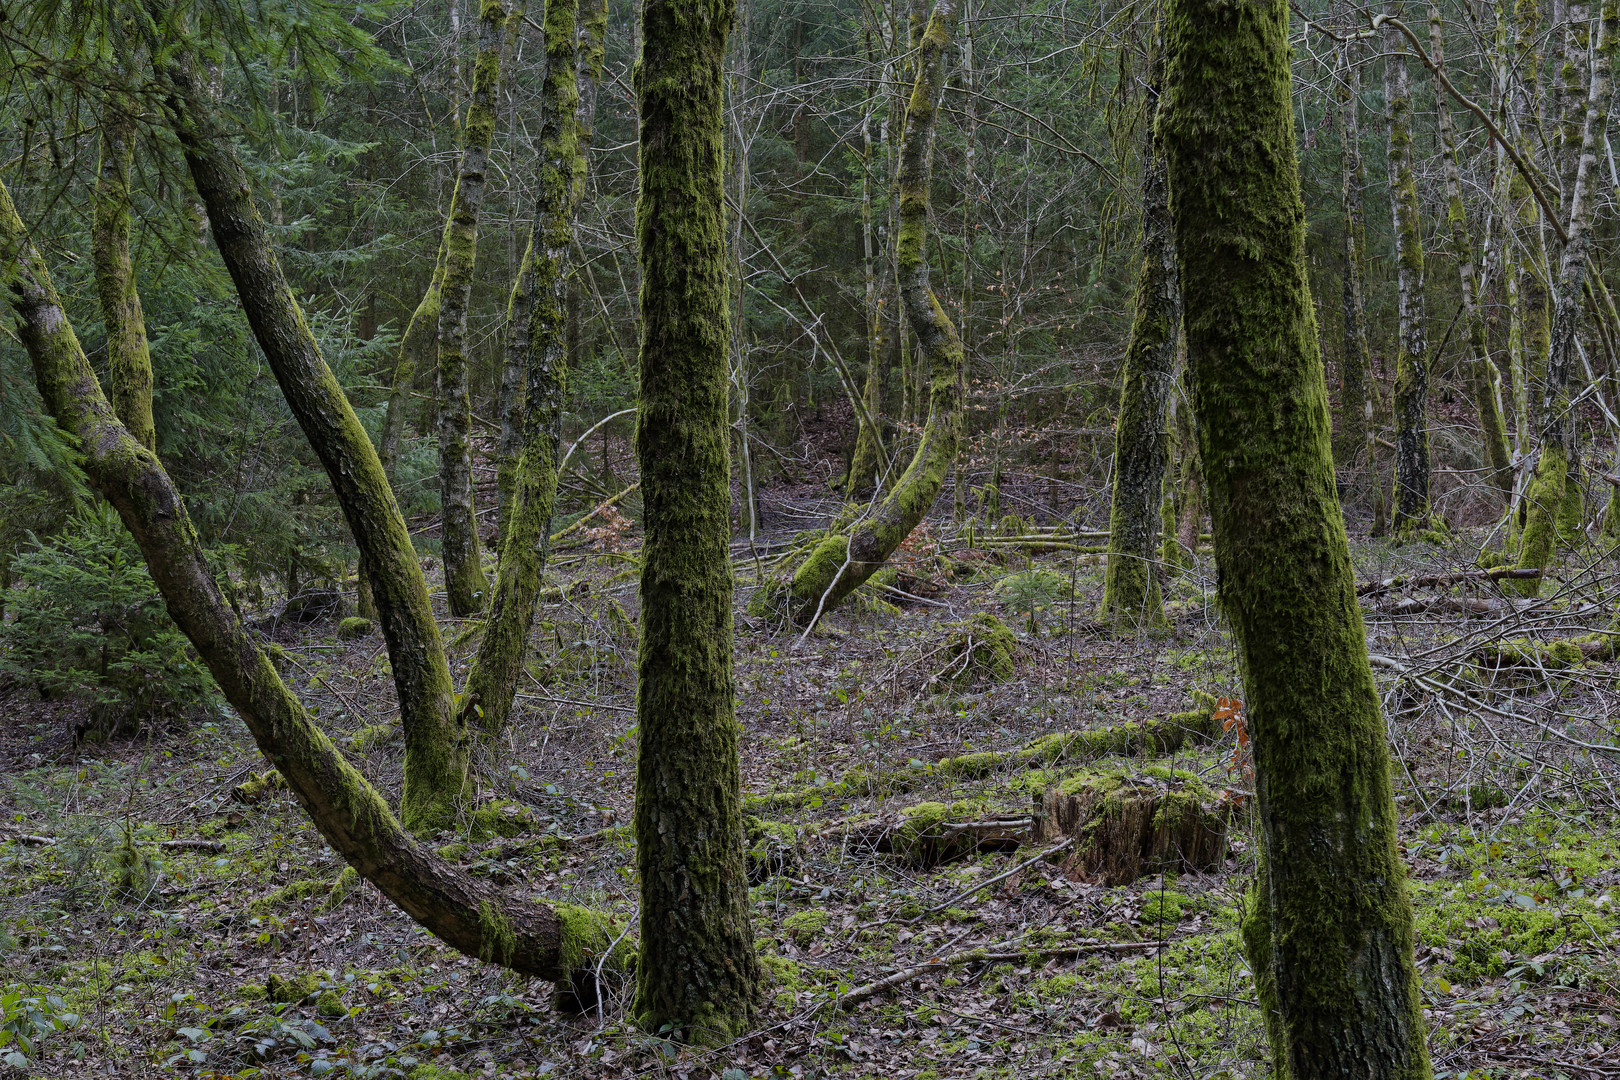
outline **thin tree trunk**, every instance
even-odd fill
[[[1518,257],[1517,295],[1520,326],[1520,341],[1515,374],[1516,419],[1522,450],[1515,520],[1522,527],[1525,513],[1523,494],[1531,475],[1527,470],[1531,439],[1540,427],[1539,406],[1547,358],[1551,349],[1549,308],[1550,274],[1540,209],[1526,178],[1516,169],[1510,175],[1509,198]],[[1509,90],[1510,115],[1518,151],[1527,160],[1535,160],[1539,78],[1541,21],[1538,0],[1520,0],[1517,9],[1515,70],[1518,78]]]
[[[879,99],[876,85],[870,83],[861,124],[862,148],[861,200],[865,313],[868,362],[863,394],[866,413],[876,423],[881,423],[885,357],[884,332],[885,319],[879,294],[880,280],[887,282],[887,275],[880,276],[877,260],[879,255],[872,204],[872,183],[873,161],[871,121]],[[851,499],[864,497],[876,490],[880,480],[879,471],[881,433],[858,418],[858,431],[846,480],[846,496]],[[873,33],[867,30],[868,62],[876,62],[871,45]]]
[[[130,185],[137,120],[136,103],[131,95],[114,92],[104,107],[101,122],[101,160],[95,191],[91,241],[96,284],[106,331],[112,400],[118,416],[138,443],[155,453],[156,447],[153,408],[153,374],[141,302],[136,284],[131,257],[131,208]]]
[[[477,704],[483,737],[493,741],[506,727],[517,689],[544,570],[555,503],[560,428],[566,382],[566,302],[577,211],[583,194],[596,88],[601,76],[607,11],[606,0],[588,0],[580,19],[576,0],[550,0],[545,15],[547,74],[543,85],[537,208],[523,278],[530,286],[523,441],[514,472],[514,491],[508,530],[500,554],[495,593],[479,648],[467,678],[463,701]]]
[[[444,277],[446,249],[441,231],[441,241],[428,287],[414,310],[399,344],[379,445],[379,457],[387,476],[393,481],[396,475],[399,446],[412,391],[434,353]]]
[[[1278,1073],[1296,1080],[1419,1080],[1429,1075],[1405,870],[1395,847],[1399,818],[1392,796],[1385,726],[1368,660],[1350,553],[1335,493],[1327,402],[1304,256],[1305,218],[1299,188],[1290,84],[1288,0],[1239,5],[1220,0],[1172,0],[1167,12],[1168,82],[1159,123],[1169,162],[1173,215],[1202,460],[1210,505],[1222,606],[1241,650],[1247,719],[1254,755],[1262,861],[1243,926]]]
[[[446,230],[445,270],[437,328],[439,465],[441,490],[441,550],[448,607],[453,616],[469,616],[484,610],[488,602],[489,581],[483,568],[472,481],[470,436],[471,410],[466,343],[468,313],[487,163],[495,126],[495,104],[507,17],[504,0],[481,0],[478,53],[465,123],[458,176]]]
[[[965,354],[959,336],[930,285],[925,251],[934,130],[944,85],[944,56],[958,12],[957,0],[938,0],[922,37],[917,78],[907,110],[896,193],[901,215],[897,244],[900,286],[909,322],[916,330],[919,349],[931,368],[929,417],[911,464],[882,501],[846,534],[825,538],[793,575],[790,598],[796,620],[808,623],[834,607],[876,572],[930,510],[957,455],[962,423],[963,400],[960,373]]]
[[[636,442],[645,508],[637,701],[639,731],[635,817],[641,900],[642,947],[634,1012],[642,1028],[702,1042],[728,1042],[744,1030],[755,1011],[762,978],[754,944],[744,859],[736,717],[734,712],[728,427],[728,281],[724,218],[723,70],[726,39],[736,11],[730,0],[645,0],[643,46],[637,81],[641,178],[637,208],[637,237],[642,271],[640,392]]]
[[[1422,236],[1411,128],[1411,104],[1405,42],[1397,30],[1389,27],[1386,38],[1385,83],[1388,118],[1388,157],[1397,267],[1399,324],[1393,407],[1395,423],[1396,465],[1393,525],[1398,534],[1429,527],[1430,446],[1427,427],[1428,353]]]
[[[497,553],[504,552],[509,531],[518,462],[522,450],[527,402],[525,385],[530,316],[529,305],[533,287],[530,267],[533,256],[532,234],[522,256],[519,271],[509,295],[500,392],[500,429],[497,472],[497,486],[499,505],[497,540]]]
[[[1580,374],[1576,351],[1594,203],[1592,188],[1597,168],[1596,146],[1605,138],[1612,58],[1620,25],[1616,0],[1603,0],[1601,29],[1585,105],[1579,156],[1570,192],[1567,240],[1562,253],[1548,364],[1540,416],[1540,458],[1527,497],[1527,521],[1522,535],[1518,566],[1544,570],[1552,562],[1562,533],[1572,532],[1580,526],[1579,437],[1571,398]],[[1533,596],[1540,584],[1532,579],[1521,588]],[[1568,108],[1573,112],[1577,108],[1572,94]]]
[[[1352,40],[1344,46],[1345,77],[1341,84],[1342,117],[1341,123],[1343,208],[1345,220],[1343,290],[1344,339],[1341,364],[1341,424],[1340,461],[1348,466],[1364,453],[1363,467],[1380,490],[1372,436],[1372,396],[1369,385],[1372,375],[1365,314],[1365,285],[1366,245],[1363,200],[1365,169],[1361,154],[1359,117],[1361,86],[1360,42]]]
[[[0,275],[47,409],[82,448],[86,477],[113,505],[138,544],[170,612],[248,728],[260,750],[276,767],[333,850],[421,925],[464,954],[550,980],[578,980],[576,990],[595,996],[584,984],[612,939],[613,928],[603,917],[578,907],[551,908],[525,897],[509,896],[442,860],[403,829],[380,794],[344,758],[284,684],[223,597],[179,493],[155,457],[118,423],[81,349],[38,252],[27,239],[8,192],[0,184]],[[320,372],[302,371],[311,380],[289,400],[342,399],[316,384]],[[381,470],[373,454],[368,474],[373,488],[382,488]],[[252,212],[246,187],[229,189]],[[365,437],[350,414],[351,438]],[[338,488],[347,508],[352,499]]]
[[[394,675],[406,748],[401,811],[406,827],[423,833],[452,825],[469,795],[466,719],[456,708],[448,666],[419,563],[375,449],[322,356],[274,254],[266,226],[253,204],[250,183],[184,60],[174,60],[161,72],[169,85],[168,108],[198,194],[207,209],[215,243],[236,286],[247,319],[293,413],[328,474],[369,576]]]
[[[1101,619],[1125,629],[1163,622],[1162,600],[1155,562],[1167,457],[1166,411],[1172,386],[1181,318],[1181,302],[1170,216],[1167,166],[1153,128],[1164,60],[1159,42],[1154,42],[1148,84],[1149,105],[1143,149],[1143,253],[1137,280],[1134,320],[1124,362],[1123,390],[1117,424],[1109,542]]]
[[[1480,284],[1477,277],[1473,242],[1469,230],[1457,152],[1457,141],[1447,96],[1436,77],[1437,122],[1447,202],[1447,214],[1458,270],[1469,353],[1469,377],[1481,426],[1486,461],[1490,469],[1488,480],[1496,487],[1505,504],[1512,495],[1512,466],[1497,391],[1499,374],[1490,358],[1486,328],[1479,302]],[[1443,63],[1443,33],[1439,3],[1431,0],[1429,8],[1431,53],[1437,65]]]

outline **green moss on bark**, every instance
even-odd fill
[[[1423,1078],[1430,1074],[1412,946],[1412,916],[1399,857],[1384,724],[1371,672],[1332,468],[1328,408],[1304,259],[1305,220],[1298,184],[1285,0],[1172,0],[1166,16],[1169,69],[1160,126],[1170,164],[1172,204],[1201,451],[1220,577],[1220,601],[1242,653],[1247,717],[1254,751],[1261,843],[1267,855],[1259,888],[1266,933],[1250,954],[1251,965],[1276,986],[1273,1054],[1296,1077]]]

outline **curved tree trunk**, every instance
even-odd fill
[[[290,407],[326,471],[360,552],[389,652],[406,746],[401,812],[406,826],[421,833],[451,825],[469,795],[466,720],[456,708],[447,661],[419,563],[377,454],[338,383],[325,362],[281,270],[243,168],[217,124],[186,61],[171,61],[161,73],[169,85],[167,107],[198,194],[206,207],[215,242],[236,287],[250,325]]]
[[[637,208],[642,324],[637,449],[645,508],[637,701],[639,731],[635,814],[643,934],[634,1014],[645,1031],[672,1031],[695,1042],[726,1042],[744,1030],[755,1009],[761,981],[748,903],[732,673],[732,593],[728,424],[729,288],[723,193],[723,72],[726,38],[736,12],[730,0],[645,0],[642,56],[637,78],[641,180]]]
[[[399,443],[403,433],[405,415],[416,380],[434,354],[445,264],[445,247],[442,239],[429,285],[408,323],[400,342],[379,444],[379,457],[386,474],[392,482],[395,478]]]
[[[1562,254],[1546,376],[1540,413],[1540,459],[1527,495],[1527,520],[1522,537],[1518,565],[1522,568],[1546,569],[1556,553],[1561,533],[1580,523],[1579,438],[1571,397],[1580,371],[1576,354],[1576,338],[1581,312],[1593,207],[1592,186],[1597,168],[1596,147],[1605,137],[1612,57],[1616,44],[1616,0],[1603,0],[1601,29],[1585,105],[1579,155],[1569,197],[1568,239]],[[1540,584],[1533,578],[1522,585],[1523,592],[1534,595]],[[1572,113],[1579,104],[1572,100],[1567,104]]]
[[[179,494],[155,456],[117,421],[80,347],[38,253],[28,241],[7,191],[0,185],[0,274],[47,408],[63,429],[77,438],[87,477],[115,508],[138,543],[172,617],[187,636],[267,758],[275,765],[326,841],[346,861],[415,920],[460,952],[552,981],[585,977],[609,942],[609,927],[601,917],[580,908],[552,908],[505,894],[441,860],[404,830],[381,796],[343,757],[287,688],[224,599]]]
[[[1279,1074],[1298,1080],[1417,1080],[1429,1074],[1413,948],[1412,912],[1396,847],[1398,816],[1392,798],[1385,728],[1369,663],[1347,540],[1335,493],[1327,402],[1304,258],[1305,222],[1297,175],[1286,0],[1235,4],[1222,0],[1172,0],[1166,16],[1169,65],[1160,128],[1169,161],[1186,330],[1223,607],[1241,649],[1263,857],[1244,930]]]
[[[483,635],[465,686],[464,701],[478,706],[483,737],[491,740],[502,732],[510,714],[522,667],[547,555],[557,487],[557,457],[566,378],[566,303],[577,208],[583,193],[595,87],[600,80],[607,9],[605,0],[588,0],[583,19],[576,18],[578,0],[550,0],[545,15],[547,74],[543,88],[537,209],[523,279],[530,291],[523,302],[527,312],[526,381],[522,445],[513,473],[514,487],[508,528],[500,554],[495,593]]]
[[[1387,30],[1385,85],[1388,114],[1388,158],[1397,266],[1399,324],[1393,407],[1395,421],[1396,479],[1393,503],[1393,525],[1397,534],[1429,527],[1430,445],[1427,424],[1428,356],[1423,246],[1411,127],[1411,103],[1405,41],[1393,26]]]
[[[1458,270],[1469,355],[1468,372],[1484,442],[1485,459],[1490,470],[1488,481],[1496,487],[1505,505],[1512,495],[1512,466],[1498,392],[1500,376],[1489,356],[1487,330],[1478,299],[1480,288],[1464,200],[1455,133],[1448,98],[1436,74],[1436,108],[1447,203],[1447,216]],[[1429,7],[1431,53],[1436,64],[1443,64],[1443,32],[1439,3],[1432,0]]]
[[[1181,318],[1180,295],[1170,217],[1167,168],[1153,127],[1159,89],[1162,84],[1162,56],[1155,56],[1149,78],[1150,107],[1147,115],[1142,185],[1143,215],[1143,255],[1137,281],[1135,314],[1124,362],[1124,383],[1116,431],[1116,451],[1102,620],[1125,628],[1162,623],[1163,611],[1156,561],[1167,454],[1166,411],[1172,386]]]
[[[962,420],[963,398],[960,374],[965,355],[960,338],[930,285],[925,251],[934,130],[944,84],[944,57],[958,10],[958,0],[938,0],[921,41],[917,76],[907,110],[897,182],[900,222],[897,240],[900,292],[921,353],[930,367],[928,419],[912,462],[883,500],[845,535],[831,535],[821,542],[793,575],[790,600],[796,620],[809,623],[831,609],[876,572],[930,510],[957,455]]]
[[[130,252],[131,233],[130,184],[137,121],[135,100],[127,94],[112,94],[101,117],[101,161],[95,190],[92,245],[95,280],[106,330],[112,400],[118,416],[133,437],[145,448],[156,451],[153,411],[153,375],[141,303],[136,285]]]
[[[475,62],[472,93],[466,116],[459,170],[445,234],[445,267],[437,327],[440,480],[441,486],[441,549],[448,606],[454,616],[468,616],[482,611],[487,606],[489,583],[483,568],[472,482],[470,440],[471,410],[466,349],[467,313],[476,258],[479,216],[486,181],[485,174],[495,126],[495,102],[507,14],[503,0],[481,0],[478,56]]]

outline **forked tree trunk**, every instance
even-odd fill
[[[1430,1074],[1413,952],[1412,912],[1400,859],[1384,722],[1369,664],[1348,546],[1334,487],[1328,408],[1304,256],[1305,220],[1298,179],[1290,79],[1288,0],[1172,0],[1167,13],[1167,86],[1159,123],[1168,156],[1187,339],[1223,607],[1241,649],[1247,716],[1254,754],[1262,860],[1243,929],[1279,1073],[1297,1080],[1417,1080]]]
[[[215,242],[235,285],[248,321],[293,413],[325,469],[360,552],[391,661],[406,746],[401,812],[407,828],[424,833],[453,824],[469,793],[466,720],[456,708],[448,666],[420,565],[375,449],[322,356],[274,254],[265,223],[255,207],[247,176],[215,119],[187,61],[171,60],[160,73],[168,85],[167,107],[199,197],[207,209]]]
[[[635,816],[643,934],[634,1015],[647,1032],[672,1031],[694,1042],[726,1042],[741,1033],[754,1013],[761,984],[748,899],[732,674],[732,591],[728,430],[729,289],[723,194],[723,68],[726,40],[736,12],[731,0],[645,0],[643,50],[637,77],[641,179],[637,208],[637,236],[642,273],[640,387],[636,442],[645,508],[637,701],[639,731]]]
[[[48,411],[81,448],[86,476],[115,508],[137,542],[168,609],[247,726],[262,753],[273,763],[332,849],[415,920],[458,951],[538,977],[555,980],[585,979],[610,940],[611,926],[584,908],[553,908],[504,893],[445,862],[406,832],[380,795],[339,752],[281,680],[221,594],[180,495],[154,454],[139,444],[114,415],[75,336],[39,254],[26,237],[8,192],[0,185],[0,279]],[[371,471],[379,483],[381,471],[373,456]],[[310,385],[311,396],[326,397],[328,392]]]
[[[1150,102],[1145,131],[1142,188],[1143,210],[1143,253],[1137,281],[1134,320],[1124,362],[1124,382],[1116,432],[1116,448],[1108,554],[1101,619],[1122,628],[1152,625],[1164,620],[1156,561],[1168,444],[1165,421],[1174,372],[1181,317],[1175,251],[1170,220],[1167,168],[1153,126],[1163,62],[1157,42],[1148,87]]]
[[[1596,148],[1605,138],[1612,58],[1616,43],[1616,0],[1603,0],[1601,32],[1591,69],[1589,90],[1585,104],[1579,155],[1570,191],[1567,240],[1562,253],[1545,386],[1540,413],[1540,459],[1527,495],[1527,519],[1521,542],[1518,566],[1544,570],[1553,560],[1562,534],[1580,525],[1579,450],[1578,430],[1571,398],[1578,380],[1577,335],[1581,313],[1593,208],[1592,186],[1597,172]],[[1533,596],[1540,581],[1528,580],[1521,590]],[[1578,102],[1569,102],[1570,112],[1576,111]]]
[[[1411,121],[1411,102],[1405,41],[1393,26],[1387,30],[1385,84],[1388,113],[1388,158],[1397,266],[1399,322],[1393,404],[1395,422],[1396,478],[1393,505],[1393,525],[1397,534],[1429,527],[1430,446],[1427,423],[1428,355],[1422,226],[1417,189]]]
[[[484,610],[489,598],[473,494],[470,439],[471,407],[466,349],[467,317],[477,250],[479,217],[486,181],[485,172],[495,127],[495,104],[507,16],[504,0],[480,0],[479,52],[475,61],[472,92],[464,126],[458,175],[445,233],[445,267],[437,328],[440,481],[441,489],[441,551],[448,606],[452,615],[469,616]]]
[[[908,320],[916,332],[918,346],[930,369],[928,419],[912,462],[887,495],[845,535],[832,535],[821,541],[793,575],[790,602],[796,620],[808,623],[833,608],[877,571],[931,509],[956,458],[962,425],[963,397],[960,373],[964,358],[962,342],[930,285],[925,252],[934,131],[944,84],[944,57],[958,12],[958,0],[938,0],[922,35],[915,82],[907,109],[897,182],[900,222],[897,240],[898,278]]]
[[[101,163],[95,188],[92,245],[95,280],[107,335],[109,374],[113,402],[120,420],[139,444],[156,451],[153,411],[153,375],[142,308],[135,280],[130,251],[131,235],[130,185],[137,120],[135,98],[115,92],[102,110]]]
[[[1500,376],[1489,354],[1487,330],[1479,302],[1480,285],[1463,194],[1455,128],[1452,121],[1448,96],[1435,76],[1435,96],[1447,206],[1447,217],[1457,264],[1468,351],[1468,374],[1480,423],[1490,483],[1497,488],[1504,504],[1512,497],[1512,466],[1498,392]],[[1429,8],[1431,53],[1436,64],[1443,64],[1443,31],[1439,3],[1432,0]]]
[[[463,700],[476,705],[483,737],[493,739],[504,730],[515,697],[543,575],[558,482],[557,462],[566,375],[566,304],[577,209],[583,193],[595,87],[601,78],[607,0],[587,0],[583,19],[576,19],[577,0],[550,0],[545,15],[547,75],[543,86],[537,209],[523,279],[528,285],[525,401],[522,444],[513,473],[514,487],[507,531],[500,554],[495,593],[477,653],[468,676]]]

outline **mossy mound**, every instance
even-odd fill
[[[256,804],[275,792],[285,789],[285,782],[278,770],[272,769],[256,775],[232,789],[231,796],[233,800],[246,805]]]
[[[783,929],[794,942],[802,947],[808,945],[823,933],[829,919],[829,913],[824,909],[813,909],[794,913],[783,920]]]
[[[289,977],[285,977],[272,973],[267,978],[264,988],[266,1000],[275,1003],[299,1003],[317,994],[320,990],[320,982],[316,975],[309,973]]]
[[[473,812],[470,833],[474,840],[517,837],[544,830],[550,826],[551,821],[538,819],[529,807],[507,800],[498,799],[488,803]]]
[[[360,639],[369,636],[373,631],[374,625],[371,620],[356,616],[352,616],[343,619],[340,623],[336,634],[340,640],[351,641]]]
[[[793,873],[802,868],[804,853],[798,830],[790,825],[769,821],[754,815],[747,815],[744,820],[746,848],[747,875],[751,885],[759,885],[783,874]]]
[[[1214,871],[1225,863],[1229,806],[1220,800],[1191,773],[1152,766],[1139,772],[1116,770],[1098,774],[1078,774],[1047,790],[1036,803],[1042,836],[1075,838],[1075,855],[1069,860],[1072,870],[1085,879],[1112,886],[1125,885],[1153,872]]]
[[[949,633],[944,650],[950,660],[935,679],[936,688],[958,687],[989,681],[1007,681],[1014,678],[1019,647],[1016,635],[999,619],[984,612],[965,619],[946,623],[943,628]]]

